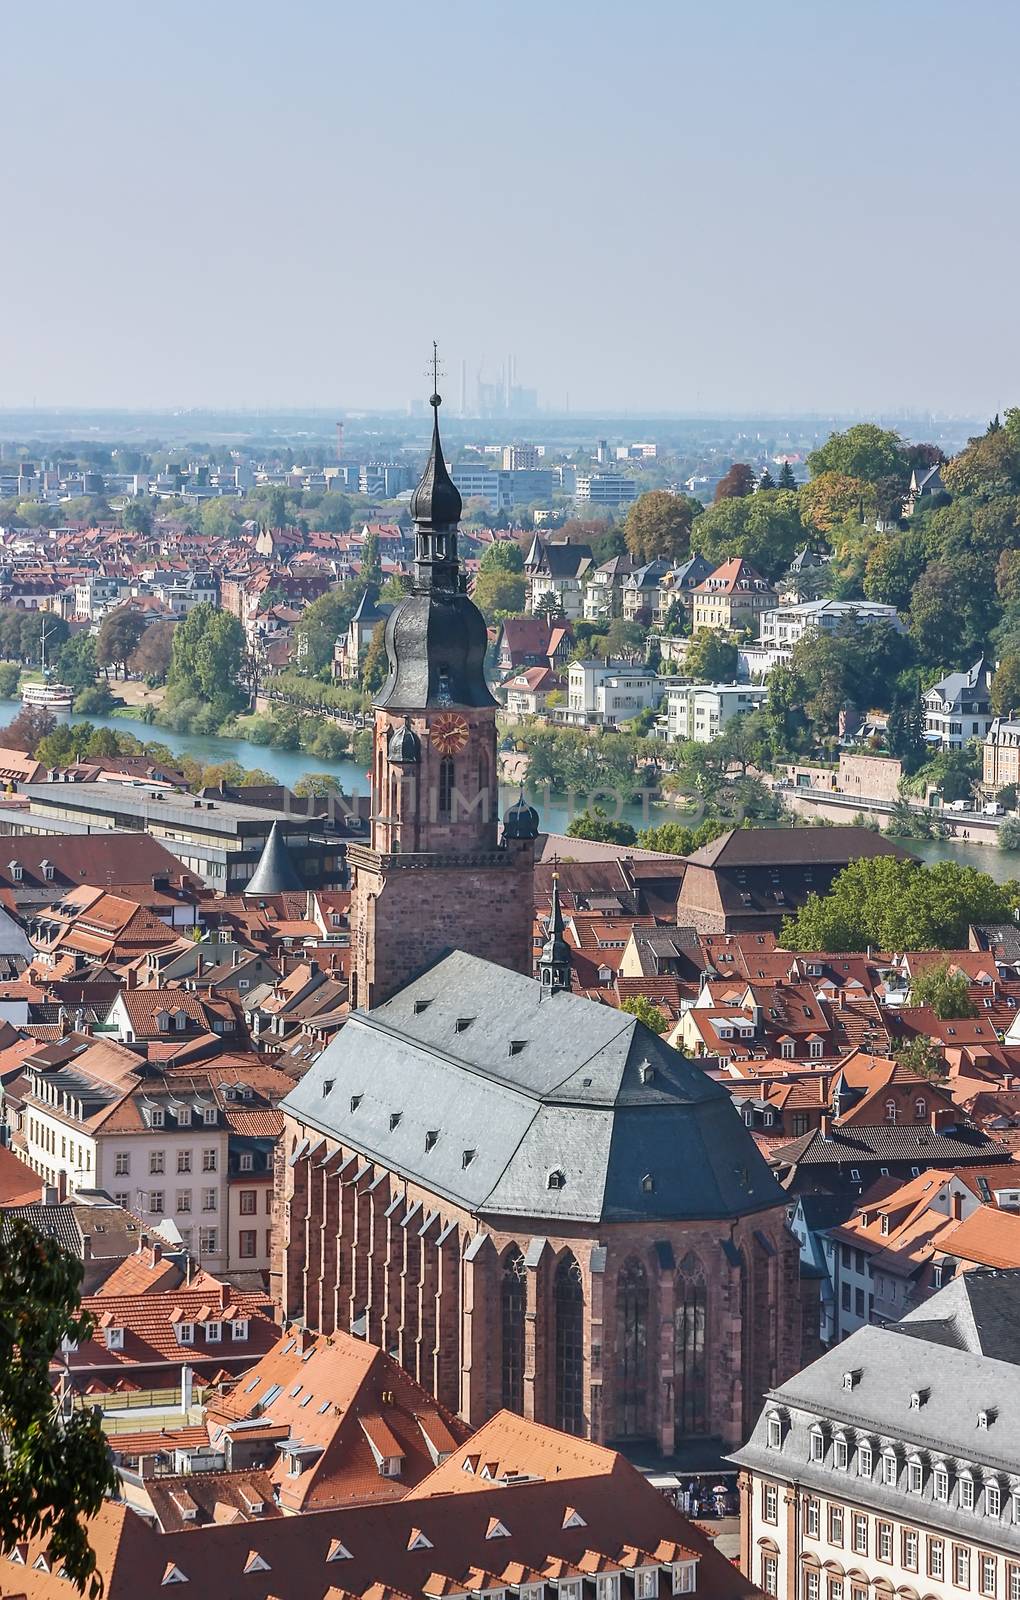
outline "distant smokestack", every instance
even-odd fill
[[[462,358],[460,368],[460,401],[459,408],[461,416],[466,416],[467,412],[467,375],[466,360]]]

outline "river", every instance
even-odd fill
[[[236,738],[182,734],[132,718],[96,715],[85,717],[75,715],[70,719],[133,734],[143,741],[158,741],[177,754],[187,754],[206,765],[234,761],[247,768],[261,768],[290,788],[309,771],[327,772],[337,777],[345,794],[368,792],[368,774],[354,761],[332,761],[306,756],[303,752],[276,749]],[[953,860],[977,867],[1000,882],[1020,877],[1020,856],[988,846],[947,841],[900,840],[904,847],[926,861]],[[564,833],[571,816],[584,807],[580,802],[570,809],[562,797],[529,796],[540,810],[545,831]],[[607,804],[606,810],[639,828],[670,820],[674,813],[666,806],[632,803],[615,810]],[[12,720],[22,708],[19,701],[0,699],[0,725]],[[501,792],[502,810],[516,798],[517,788],[505,787]]]

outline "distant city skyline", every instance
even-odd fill
[[[1018,114],[1012,82],[1020,15],[1002,0],[981,0],[966,11],[946,0],[861,0],[848,12],[790,0],[716,7],[656,0],[550,8],[522,0],[508,18],[455,0],[436,6],[341,7],[299,0],[285,14],[267,0],[180,1],[171,16],[115,0],[84,10],[65,0],[44,0],[5,19],[9,72],[0,125],[15,162],[20,205],[0,271],[6,317],[0,406],[402,409],[428,390],[424,370],[431,337],[440,340],[450,412],[482,372],[488,385],[529,391],[545,413],[714,415],[937,412],[985,416],[1019,399],[1020,329],[1010,311],[1020,231],[1013,195]],[[51,43],[43,77],[35,69],[43,33]]]

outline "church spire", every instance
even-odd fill
[[[570,949],[565,938],[565,925],[560,902],[558,873],[554,873],[550,916],[546,925],[546,939],[537,965],[543,996],[561,992],[569,993],[571,989],[571,968]]]
[[[434,417],[431,451],[424,473],[411,498],[411,513],[416,525],[416,546],[414,587],[418,592],[434,590],[458,593],[464,588],[459,569],[457,529],[462,510],[462,499],[447,469],[441,443],[438,420],[441,397],[437,391],[438,357],[436,345],[433,341],[433,371],[434,389],[430,399]]]

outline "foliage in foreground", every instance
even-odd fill
[[[117,1480],[97,1411],[86,1407],[63,1419],[55,1408],[49,1366],[65,1339],[76,1343],[88,1337],[92,1320],[80,1311],[81,1264],[50,1239],[42,1238],[22,1219],[4,1218],[0,1228],[0,1432],[5,1450],[0,1473],[0,1546],[7,1548],[28,1536],[47,1536],[53,1570],[62,1568],[79,1591],[98,1598],[103,1589],[83,1520],[97,1514],[106,1495],[114,1491]]]

